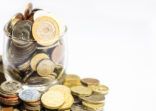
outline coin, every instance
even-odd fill
[[[13,111],[13,107],[4,107],[0,110],[3,111]]]
[[[24,103],[30,106],[37,106],[41,104],[41,102],[39,101],[35,101],[37,102],[30,102]]]
[[[12,17],[11,20],[11,24],[12,30],[13,28],[18,21],[19,23],[19,21],[24,19],[24,17],[22,13],[18,13]]]
[[[25,19],[28,19],[30,15],[32,12],[33,7],[32,3],[28,3],[25,8],[24,15]]]
[[[78,95],[76,94],[81,95],[90,96],[92,94],[92,90],[90,88],[82,86],[75,86],[71,88],[72,93]]]
[[[83,106],[78,104],[73,104],[71,108],[71,111],[87,111],[89,110],[85,110]]]
[[[43,59],[48,59],[49,58],[47,54],[43,53],[40,53],[36,54],[31,60],[31,64],[30,62],[31,68],[35,71],[36,71],[36,67],[39,62]]]
[[[55,20],[51,17],[45,16],[41,16],[43,17],[38,17],[35,21],[32,28],[32,31],[34,39],[38,42],[37,43],[43,46],[49,46],[56,42],[58,39],[59,41],[59,27],[56,21],[57,20]]]
[[[65,94],[63,95],[70,94],[71,94],[71,92],[70,88],[66,87],[68,86],[60,85],[55,85],[51,87],[47,90],[52,91],[59,91],[63,93]]]
[[[106,95],[108,92],[109,88],[107,86],[103,85],[99,85],[97,86],[93,85],[89,87],[93,90],[93,92],[98,94],[102,94]]]
[[[64,56],[64,46],[63,45],[59,45],[55,47],[51,54],[51,59],[52,59],[54,63],[59,64],[61,64],[62,60],[63,62]]]
[[[82,100],[87,102],[95,104],[99,103],[103,103],[105,99],[104,95],[99,95],[101,94],[96,95],[98,94],[94,94],[90,96],[79,96]]]
[[[32,26],[32,22],[28,20],[23,20],[18,22],[17,22],[14,27],[13,30],[12,35],[14,38],[18,38],[20,40],[24,40],[29,41],[27,40],[31,41],[30,40],[32,41],[33,40],[31,32]]]
[[[69,87],[78,86],[80,86],[81,85],[80,78],[78,75],[73,74],[70,74],[66,75],[64,79],[64,83],[63,84]]]
[[[45,108],[50,109],[58,109],[62,104],[63,106],[63,104],[65,101],[64,94],[59,91],[49,91],[45,93],[44,93],[41,98],[42,103]]]
[[[34,102],[39,100],[41,95],[37,90],[33,89],[26,89],[22,91],[19,93],[19,95],[20,99],[26,102]]]
[[[59,110],[63,110],[71,108],[72,104],[74,103],[74,99],[72,95],[71,94],[67,94],[65,97],[65,101],[63,105],[59,108]]]
[[[10,92],[15,93],[19,90],[20,90],[22,86],[20,82],[14,81],[6,81],[2,83],[1,86],[2,90],[7,91],[5,92]]]
[[[80,81],[85,85],[89,85],[87,86],[92,85],[98,85],[100,83],[99,80],[92,78],[85,78]]]
[[[41,106],[40,105],[34,106],[30,106],[24,103],[25,110],[26,109],[30,111],[40,111],[41,110]]]
[[[44,59],[40,61],[37,66],[37,73],[41,76],[47,76],[53,73],[55,66],[55,65],[51,60],[47,59]]]
[[[83,101],[82,104],[87,108],[92,109],[96,111],[98,110],[102,110],[104,106],[104,103],[96,104],[94,104],[86,102]]]

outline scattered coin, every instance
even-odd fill
[[[71,88],[72,93],[78,95],[90,96],[92,94],[92,90],[90,88],[82,86],[75,86]]]
[[[45,93],[44,93],[41,98],[41,100],[43,104],[44,107],[48,109],[58,109],[62,104],[63,106],[63,104],[65,101],[64,94],[59,91],[49,91]]]
[[[80,81],[85,85],[89,86],[90,85],[98,85],[100,83],[99,80],[92,78],[85,78]]]
[[[52,91],[59,91],[63,93],[65,94],[63,95],[70,94],[71,94],[71,92],[70,88],[66,87],[68,86],[60,85],[55,85],[51,87],[47,90]]]
[[[66,75],[64,79],[64,83],[63,84],[69,87],[80,86],[81,85],[80,78],[78,75],[73,74],[69,74],[67,75]]]
[[[30,62],[31,67],[35,72],[36,70],[37,64],[43,59],[48,59],[49,58],[47,54],[43,53],[40,53],[36,54],[31,60],[31,64]]]
[[[20,82],[16,81],[6,81],[2,83],[1,86],[2,90],[7,91],[5,92],[10,92],[15,93],[19,90],[20,90],[22,86]]]
[[[101,94],[96,95],[98,94],[94,94],[90,96],[79,96],[82,100],[87,102],[95,104],[99,103],[103,103],[105,99],[104,95],[99,95]]]
[[[37,18],[34,23],[32,29],[33,36],[34,38],[37,42],[39,44],[43,46],[49,46],[56,42],[58,39],[59,41],[59,27],[56,21],[57,20],[55,20],[51,17],[46,16],[42,16],[42,17]]]
[[[89,111],[85,109],[84,108],[82,105],[77,104],[73,104],[71,108],[71,111]]]
[[[86,102],[83,101],[82,103],[86,108],[91,109],[95,111],[100,110],[102,110],[104,106],[104,103],[96,104],[94,104]]]
[[[109,89],[108,87],[104,85],[100,85],[96,86],[93,85],[89,87],[93,90],[93,92],[98,94],[102,94],[106,95],[108,93]]]
[[[37,90],[33,89],[26,89],[22,91],[19,93],[19,95],[20,99],[26,102],[34,102],[39,100],[41,95]]]
[[[51,60],[47,59],[44,59],[40,61],[37,66],[37,73],[41,76],[47,76],[53,73],[55,66],[55,65]]]

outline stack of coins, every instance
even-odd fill
[[[41,105],[40,102],[41,104],[40,99],[41,93],[38,91],[34,89],[24,89],[26,90],[22,90],[19,94],[20,99],[23,101],[23,106],[25,110],[34,111],[39,111],[41,109]]]
[[[24,13],[18,13],[14,15],[4,27],[4,31],[7,37],[6,52],[6,58],[4,62],[6,71],[8,75],[15,80],[22,82],[22,83],[31,84],[33,79],[40,78],[40,83],[38,80],[37,84],[44,84],[49,83],[49,81],[53,81],[61,78],[63,73],[62,73],[64,69],[64,43],[62,38],[61,37],[62,31],[61,26],[57,19],[50,13],[40,9],[33,8],[32,4],[28,3],[24,11]],[[34,80],[33,85],[35,85]],[[58,65],[59,67],[59,72],[58,69]]]
[[[20,91],[21,87],[21,84],[19,82],[15,81],[6,81],[2,83],[0,87],[0,103],[4,105],[10,106],[14,106],[19,104],[20,102],[20,100],[17,93],[19,89]]]

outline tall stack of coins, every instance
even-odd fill
[[[24,13],[18,13],[13,16],[5,26],[4,29],[6,37],[6,49],[4,52],[4,66],[6,77],[8,77],[8,75],[11,79],[30,85],[45,85],[49,84],[53,81],[61,78],[64,72],[64,44],[62,36],[62,32],[63,32],[61,28],[62,27],[58,21],[52,14],[41,9],[33,8],[32,4],[28,3],[24,11]]]

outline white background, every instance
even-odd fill
[[[1,0],[0,7],[0,51],[2,54],[3,32],[3,26],[15,12],[22,11],[25,4],[29,1],[34,2],[35,7],[39,7],[50,11],[57,14],[64,20],[68,27],[68,33],[66,37],[68,38],[68,72],[78,74],[82,77],[95,77],[101,80],[101,82],[105,84],[110,87],[110,92],[106,99],[106,104],[105,111],[156,111],[156,1],[154,0]]]

